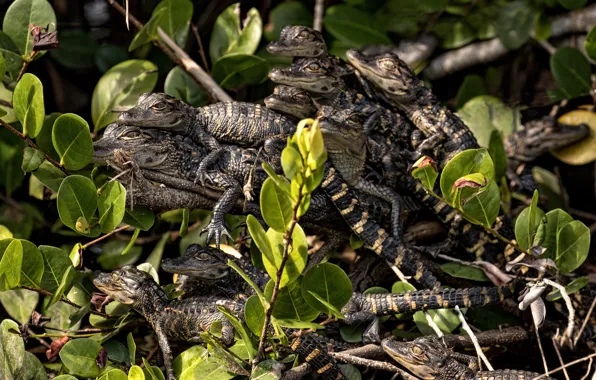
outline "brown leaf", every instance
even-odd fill
[[[96,311],[101,311],[104,305],[112,301],[113,300],[111,297],[101,293],[94,293],[96,292],[92,293],[91,304],[95,306]]]
[[[51,348],[46,351],[46,355],[49,361],[53,361],[58,355],[61,349],[70,339],[67,335],[53,341],[50,346],[50,347]]]
[[[96,358],[96,363],[100,369],[105,367],[107,360],[108,352],[102,347],[98,354]]]
[[[485,183],[481,184],[475,181],[469,179],[463,178],[461,178],[455,181],[452,188],[455,190],[456,189],[467,187],[476,188],[480,188],[486,186],[488,183],[488,178],[487,180],[485,176]]]
[[[51,23],[54,25],[54,31],[48,32],[50,23],[46,27],[29,24],[30,33],[33,37],[33,51],[39,51],[55,49],[59,47],[59,42],[57,38],[57,31],[55,28],[55,24]]]
[[[31,317],[31,325],[33,326],[40,327],[44,327],[42,326],[47,323],[52,319],[49,317],[45,317],[41,314],[36,311],[33,311]]]
[[[410,169],[410,171],[417,168],[422,168],[428,166],[432,166],[436,172],[440,172],[437,164],[435,160],[430,157],[426,156],[424,156],[420,159],[415,163],[414,163]]]

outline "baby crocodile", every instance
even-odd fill
[[[218,310],[217,306],[223,306],[230,310],[236,317],[243,318],[244,312],[244,304],[230,300],[213,297],[193,297],[180,301],[168,301],[166,294],[153,279],[151,275],[131,266],[126,266],[110,273],[95,272],[93,284],[101,291],[118,301],[128,305],[143,316],[150,324],[157,335],[159,347],[162,351],[168,380],[175,380],[173,369],[173,357],[168,338],[178,339],[195,343],[201,342],[200,333],[209,330],[212,323],[218,321],[222,322],[222,341],[227,345],[232,345],[234,330],[227,318]],[[326,346],[319,343],[318,339],[306,334],[294,339],[290,345],[291,350],[304,358],[323,379],[334,380],[345,378],[334,359],[327,352]]]
[[[294,87],[282,85],[278,85],[274,89],[273,93],[264,99],[264,103],[268,108],[285,115],[299,120],[312,117],[316,114],[316,108],[307,92],[301,89]]]
[[[531,372],[512,369],[488,371],[477,371],[471,367],[469,363],[464,364],[457,360],[463,355],[453,353],[447,348],[436,337],[428,336],[419,338],[410,342],[400,342],[391,337],[383,340],[381,345],[384,351],[391,357],[421,379],[429,380],[531,380],[541,374]],[[548,380],[556,380],[550,377],[544,377]]]

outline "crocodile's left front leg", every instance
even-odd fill
[[[233,207],[236,201],[242,193],[242,188],[237,180],[231,176],[220,172],[214,175],[213,180],[215,186],[218,190],[222,190],[223,194],[214,207],[211,222],[200,232],[202,234],[207,231],[207,244],[215,237],[216,247],[219,248],[222,234],[226,236],[231,240],[232,239],[225,225],[224,217]]]
[[[166,370],[167,380],[176,380],[174,375],[173,364],[173,357],[172,352],[166,333],[163,328],[160,322],[151,322],[152,326],[156,334],[159,346],[162,352],[164,361],[164,366]]]

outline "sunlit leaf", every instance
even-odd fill
[[[287,231],[288,226],[292,219],[292,205],[288,194],[282,190],[278,188],[273,179],[267,178],[262,186],[260,198],[260,204],[263,216],[263,218],[269,227],[281,233]]]
[[[72,114],[63,114],[56,119],[52,132],[52,137],[53,145],[60,157],[60,164],[65,166],[68,170],[79,170],[89,164],[93,155],[93,145],[90,134],[89,127],[86,121],[78,115]]]
[[[102,233],[108,233],[115,229],[122,221],[125,213],[126,190],[120,182],[116,181],[111,181],[103,189],[98,199],[99,221]]]
[[[537,206],[538,200],[538,193],[536,190],[532,200],[532,204],[524,209],[517,218],[515,224],[515,234],[517,242],[522,250],[526,250],[534,246],[533,242],[539,226],[542,220],[545,216],[545,213]]]
[[[235,88],[246,85],[257,84],[261,83],[266,80],[268,76],[269,68],[267,61],[254,55],[241,54],[236,53],[223,56],[214,63],[212,73],[213,79],[226,89]]]
[[[89,224],[97,208],[98,199],[96,187],[91,180],[85,177],[78,175],[73,175],[64,179],[59,187],[57,205],[58,211],[60,218],[65,225],[78,232],[84,234],[91,234],[92,231],[77,230],[77,222],[80,217]]]
[[[19,121],[23,127],[23,133],[35,138],[42,128],[45,115],[43,88],[41,81],[34,74],[25,73],[15,88],[12,101],[15,113]]]
[[[87,338],[80,338],[69,341],[61,350],[59,354],[63,363],[70,371],[76,375],[84,377],[94,377],[99,375],[100,369],[96,363],[96,359],[102,346],[94,340]]]
[[[577,143],[567,147],[553,151],[552,154],[557,158],[567,164],[574,165],[582,165],[596,160],[596,113],[586,110],[578,109],[567,113],[558,118],[558,122],[568,125],[575,125],[586,124],[590,129],[590,136],[587,138]]]
[[[564,273],[568,273],[573,271],[579,267],[586,259],[589,251],[591,236],[590,230],[585,224],[580,221],[575,220],[563,226],[557,234],[557,251],[555,261],[560,271]]]
[[[279,320],[294,320],[306,322],[312,322],[320,313],[320,311],[312,307],[307,303],[302,294],[301,289],[303,285],[303,278],[301,277],[286,287],[280,289],[273,311],[273,316]],[[273,292],[274,281],[270,279],[265,288],[265,297],[270,300]]]
[[[302,288],[302,294],[310,306],[319,310],[329,309],[310,293],[311,291],[339,310],[348,302],[352,295],[352,285],[350,279],[342,269],[335,265],[330,263],[322,263],[311,268],[304,276]]]

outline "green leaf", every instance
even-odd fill
[[[296,280],[306,266],[308,247],[305,234],[302,228],[298,225],[295,225],[292,235],[292,243],[289,248],[288,258],[283,269],[280,284],[281,289]],[[265,254],[263,257],[263,262],[268,274],[274,279],[277,275],[277,271],[280,267],[284,250],[284,234],[269,228],[266,234],[272,248],[273,262]]]
[[[175,358],[173,366],[175,376],[180,379],[187,378],[191,377],[194,372],[194,368],[202,361],[207,357],[207,349],[198,345],[196,345],[183,352]]]
[[[500,13],[496,25],[497,33],[500,40],[507,49],[512,50],[518,49],[528,41],[530,37],[530,33],[533,29],[535,12],[529,3],[521,0],[510,3],[503,8]]]
[[[130,265],[136,263],[142,253],[142,247],[138,246],[134,246],[125,254],[121,254],[127,247],[127,242],[123,241],[112,240],[105,244],[103,248],[103,251],[97,260],[103,269],[107,271],[110,271],[125,265]]]
[[[36,170],[40,165],[44,159],[44,157],[42,153],[30,147],[26,147],[24,151],[23,162],[21,166],[24,172],[30,172]]]
[[[128,378],[130,380],[145,380],[145,376],[143,371],[141,367],[134,365],[129,369]]]
[[[143,208],[135,208],[132,210],[126,209],[124,217],[123,222],[134,227],[144,231],[148,231],[153,225],[155,221],[155,216],[151,210]]]
[[[19,333],[19,326],[13,321],[5,318],[0,325],[0,364],[2,364],[3,377],[8,378],[6,379],[16,378],[22,369],[24,363],[25,349],[23,340]]]
[[[58,35],[60,43],[59,48],[50,50],[50,56],[60,64],[69,69],[74,70],[79,70],[92,69],[95,64],[95,55],[99,47],[97,41],[92,37],[91,33],[80,29],[67,29],[60,30]]]
[[[76,275],[76,272],[67,253],[61,249],[55,247],[42,245],[38,247],[42,254],[44,262],[44,270],[41,282],[41,288],[53,293],[53,297],[57,300],[64,294],[67,294],[72,286]]]
[[[568,99],[580,96],[587,93],[591,88],[591,82],[590,78],[591,72],[591,65],[584,55],[577,49],[570,47],[564,47],[557,50],[550,58],[550,66],[553,76]]]
[[[226,309],[224,307],[218,306],[218,310],[224,314],[224,315],[232,325],[237,333],[241,336],[244,343],[250,360],[252,360],[256,353],[256,350],[250,337],[248,333],[245,329],[244,326],[240,320]]]
[[[156,65],[149,61],[133,59],[118,64],[106,72],[99,80],[94,90],[92,98],[92,108],[91,113],[95,132],[100,130],[112,122],[117,120],[118,114],[111,111],[116,109],[133,107],[137,102],[140,95],[145,92],[151,92],[154,88],[158,78]]]
[[[39,288],[42,288],[41,283],[44,270],[44,262],[41,251],[32,243],[26,240],[21,240],[23,251],[23,258],[21,270],[21,280],[20,282],[21,286],[27,286]]]
[[[495,167],[495,177],[498,181],[506,174],[507,166],[507,157],[502,137],[500,131],[495,129],[491,132],[489,143],[488,150]]]
[[[142,29],[137,32],[130,44],[128,48],[128,52],[131,52],[136,49],[142,46],[151,42],[157,38],[157,28],[160,23],[162,18],[166,12],[166,8],[158,8],[156,7],[149,21],[144,25]]]
[[[546,206],[547,210],[553,210],[557,208],[564,207],[563,192],[565,191],[561,188],[561,184],[558,177],[553,173],[541,167],[536,166],[532,168],[532,175],[538,187],[539,193],[547,197]]]
[[[60,375],[56,377],[55,376],[54,380],[77,380],[77,378],[73,376],[69,375]]]
[[[460,109],[467,102],[471,99],[478,96],[483,95],[487,93],[484,82],[484,79],[478,75],[472,74],[465,77],[461,85],[458,90],[455,100],[455,108]]]
[[[281,373],[283,366],[278,362],[274,360],[265,360],[260,362],[256,365],[252,371],[251,378],[253,380],[277,380],[281,379]]]
[[[66,176],[63,172],[48,161],[43,161],[36,171],[32,173],[43,185],[56,192],[58,191],[62,182]]]
[[[13,238],[3,251],[0,257],[0,291],[8,290],[16,287],[20,284],[21,271],[23,256],[23,248],[21,242]]]
[[[515,234],[517,242],[522,250],[526,250],[534,246],[534,239],[541,221],[545,217],[545,213],[541,209],[537,207],[538,199],[538,192],[535,190],[531,205],[522,210],[515,223]]]
[[[6,62],[4,58],[1,53],[1,49],[0,51],[0,81],[5,78],[4,77],[6,72]]]
[[[327,306],[323,304],[309,292],[314,293],[339,310],[348,302],[352,295],[352,285],[350,279],[340,267],[330,263],[322,263],[313,267],[305,274],[302,289],[302,294],[310,306],[319,310],[328,310]]]
[[[99,221],[102,233],[108,233],[115,229],[122,221],[125,213],[126,190],[120,182],[116,181],[110,181],[103,189],[98,201]]]
[[[456,311],[449,309],[441,309],[437,310],[428,310],[427,312],[435,323],[443,333],[448,334],[460,325],[460,321]],[[419,311],[414,313],[413,319],[419,331],[424,335],[433,335],[434,331],[428,324],[426,317],[422,311]],[[466,310],[462,309],[462,313]]]
[[[548,40],[551,36],[551,23],[547,16],[543,13],[538,13],[540,14],[536,14],[534,24],[534,34],[535,38],[539,41],[544,41]]]
[[[88,124],[84,119],[77,115],[68,113],[60,116],[56,119],[52,132],[52,139],[54,147],[60,158],[60,164],[65,166],[69,170],[77,171],[83,168],[90,162],[93,155],[93,144],[91,138]]]
[[[78,338],[70,341],[61,348],[59,355],[63,364],[68,368],[70,372],[78,376],[87,377],[94,377],[99,376],[100,370],[96,363],[96,359],[102,346],[94,340],[87,338]]]
[[[211,356],[198,363],[193,372],[186,377],[181,377],[181,380],[189,380],[193,379],[204,378],[212,380],[225,380],[233,378],[236,375],[228,371],[226,365],[221,363],[217,361],[215,356]]]
[[[461,264],[454,262],[450,262],[441,265],[441,269],[448,274],[454,277],[467,279],[477,281],[490,281],[481,269]]]
[[[462,20],[457,20],[448,19],[444,20],[440,20],[433,29],[436,34],[441,36],[442,40],[441,48],[449,49],[454,49],[465,45],[474,40],[476,36],[476,33],[468,23]]]
[[[31,137],[36,137],[42,128],[45,115],[43,88],[41,81],[34,74],[25,73],[15,88],[13,96],[13,106],[17,117],[23,128],[23,134],[27,135]]]
[[[259,336],[261,335],[265,318],[265,310],[262,304],[257,295],[251,295],[247,300],[245,304],[244,313],[246,323],[249,328],[255,335]]]
[[[10,239],[13,238],[13,234],[12,233],[6,226],[2,225],[0,225],[0,240]]]
[[[273,311],[273,317],[279,320],[295,320],[305,322],[311,322],[319,316],[320,311],[310,306],[306,301],[302,294],[301,288],[304,284],[302,276],[298,278],[298,279],[280,290]],[[267,299],[271,299],[274,286],[274,281],[270,279],[265,288],[265,295]]]
[[[39,293],[25,289],[16,289],[0,292],[0,302],[10,317],[22,324],[26,323],[31,319],[31,314],[35,309],[39,300]]]
[[[0,30],[0,55],[1,53],[6,63],[5,70],[6,68],[6,73],[11,80],[16,80],[20,71],[22,67],[23,62],[19,51],[17,47],[11,38],[7,34]]]
[[[454,188],[454,184],[461,178],[468,175],[476,173],[481,173],[489,182],[494,182],[495,176],[493,163],[487,150],[483,148],[478,149],[470,149],[459,153],[449,161],[443,170],[440,180],[440,185],[442,193],[444,197],[450,205],[454,205],[456,199],[455,198],[458,189]]]
[[[212,74],[214,80],[226,89],[235,88],[242,86],[262,83],[268,78],[269,67],[267,61],[255,55],[239,54],[229,54],[218,59],[214,64]]]
[[[374,17],[370,14],[358,9],[345,5],[333,5],[326,10],[323,22],[325,28],[332,36],[341,41],[346,43],[355,48],[373,44],[384,44],[389,45],[392,43],[385,32],[378,23],[374,23]]]
[[[288,25],[298,25],[311,26],[312,24],[313,16],[310,10],[306,7],[304,3],[300,1],[285,1],[274,7],[269,14],[269,21],[265,28],[264,32],[265,38],[269,41],[279,40],[281,30]]]
[[[240,24],[239,11],[240,13],[239,3],[234,3],[226,8],[217,18],[211,34],[210,49],[210,57],[212,62],[216,61],[223,56],[224,56],[230,44],[238,38],[241,29]]]
[[[248,215],[246,221],[249,232],[252,238],[254,243],[259,249],[263,256],[263,261],[267,261],[270,263],[275,263],[275,259],[273,254],[273,250],[267,234],[258,220],[252,215]],[[268,268],[267,270],[268,274],[274,278],[276,277],[276,271],[275,267],[270,265],[271,271],[270,273]]]
[[[424,188],[430,191],[433,191],[438,174],[436,165],[433,160],[426,156],[423,156],[413,164],[412,176],[421,182]]]
[[[2,29],[14,42],[18,48],[22,56],[31,56],[33,47],[33,38],[28,25],[31,24],[45,27],[52,23],[56,24],[56,17],[53,9],[50,3],[45,0],[15,0],[5,13]],[[45,51],[39,51],[37,55],[39,57],[45,53]]]
[[[580,221],[575,220],[563,226],[557,234],[557,252],[555,262],[560,271],[564,273],[568,273],[573,271],[579,267],[586,259],[589,251],[591,234],[589,229],[585,224]]]
[[[587,54],[592,60],[596,60],[596,26],[590,30],[590,31],[586,37],[585,42],[585,49]]]
[[[102,346],[107,352],[109,360],[114,361],[121,363],[125,363],[129,365],[131,364],[127,347],[119,341],[115,339],[110,339],[103,343],[102,342]]]
[[[286,232],[292,219],[292,205],[288,194],[279,188],[278,188],[273,179],[267,178],[263,184],[260,197],[260,205],[264,219],[268,226],[278,232],[282,233]]]
[[[133,336],[130,332],[127,336],[127,346],[129,354],[129,358],[130,362],[134,364],[135,363],[136,349],[136,344]]]
[[[165,93],[195,107],[206,105],[208,101],[208,95],[185,70],[178,66],[176,66],[169,72],[165,80],[164,89]]]
[[[568,295],[577,292],[587,285],[590,279],[586,276],[582,276],[575,279],[565,286],[565,290]],[[555,289],[546,296],[546,300],[553,302],[563,297],[559,289]]]
[[[580,8],[584,6],[587,2],[587,0],[557,0],[557,2],[563,6],[565,8],[571,10]]]
[[[112,369],[100,377],[99,376],[99,380],[127,380],[128,378],[127,374],[122,371],[123,370],[117,369]]]
[[[61,184],[58,191],[57,206],[59,215],[62,222],[68,227],[84,235],[89,235],[94,234],[92,230],[77,229],[77,221],[82,222],[78,219],[81,218],[89,225],[98,205],[97,191],[92,181],[88,178],[78,175],[71,175],[64,179]]]
[[[338,309],[331,304],[322,297],[312,291],[308,291],[308,294],[316,299],[319,303],[323,305],[327,311],[326,313],[331,317],[337,318],[339,319],[343,319],[344,317],[339,309]]]
[[[500,195],[499,188],[496,182],[491,182],[483,191],[476,193],[467,200],[462,209],[462,216],[473,223],[479,223],[487,227],[491,227],[494,223],[499,214],[500,202]]]
[[[165,380],[165,377],[161,371],[157,366],[151,366],[145,358],[142,358],[143,364],[144,365],[143,372],[145,376],[146,379],[151,380]]]
[[[188,0],[163,0],[154,8],[153,15],[164,10],[165,10],[164,16],[159,23],[159,25],[167,35],[171,37],[177,44],[179,46],[183,48],[186,44],[191,19],[193,15],[193,3]]]
[[[573,217],[561,209],[555,209],[546,213],[546,225],[545,236],[541,244],[546,250],[543,257],[555,260],[557,251],[557,238],[560,231],[565,225],[573,221]]]
[[[243,28],[238,36],[236,40],[232,41],[227,48],[225,55],[236,54],[244,54],[251,55],[255,53],[260,42],[263,28],[262,25],[262,21],[259,12],[256,8],[251,8],[248,12],[246,18],[243,22]]]
[[[14,379],[20,380],[25,379],[44,380],[48,377],[44,367],[38,358],[33,354],[27,351],[24,352],[23,365],[21,370]]]

